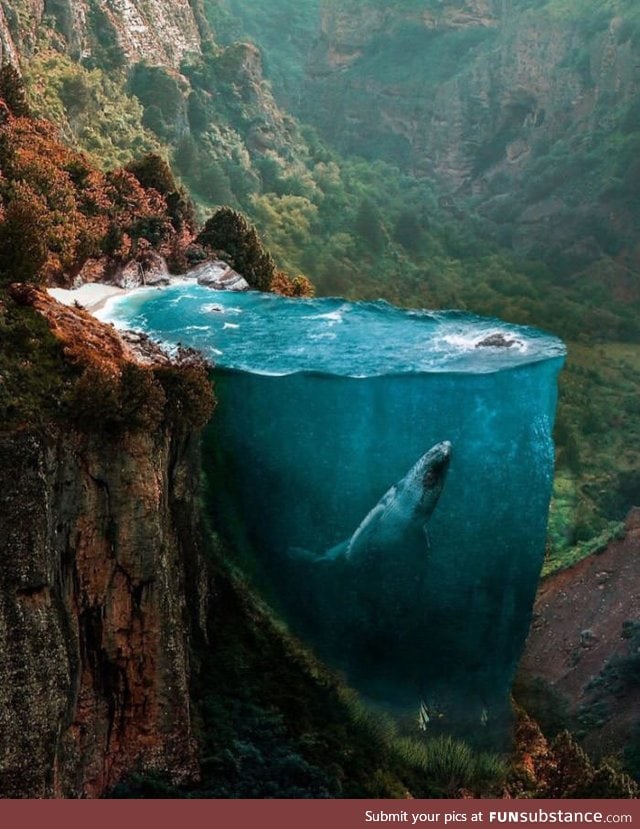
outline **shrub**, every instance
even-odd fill
[[[186,120],[185,103],[179,83],[175,76],[162,67],[139,62],[133,69],[130,80],[130,90],[140,101],[145,109],[145,117],[151,110],[157,113],[158,119],[164,126],[168,135],[174,135],[177,121]]]
[[[97,428],[110,435],[140,429],[153,432],[162,422],[166,398],[161,384],[156,380],[152,371],[132,363],[125,363],[120,374],[116,375],[95,366],[87,367],[68,393],[65,400],[69,417],[77,427],[84,431],[93,431]]]
[[[291,277],[283,271],[277,271],[271,283],[270,290],[275,293],[285,296],[292,297],[313,297],[315,293],[314,287],[308,278],[303,275],[299,275]]]
[[[156,153],[147,153],[139,159],[129,163],[126,168],[128,172],[134,175],[143,188],[155,190],[164,200],[174,229],[178,232],[185,230],[192,234],[195,230],[196,224],[195,209],[192,202],[183,188],[179,186],[167,161]]]
[[[464,742],[456,740],[449,736],[441,736],[422,741],[412,738],[402,738],[395,741],[395,746],[398,757],[405,763],[423,774],[428,784],[434,788],[440,796],[453,797],[462,789],[485,793],[495,789],[504,782],[506,775],[506,767],[503,761],[496,755],[485,753],[476,753]]]
[[[5,280],[36,281],[40,278],[48,257],[47,230],[50,221],[49,212],[44,198],[36,193],[27,182],[17,181],[8,192],[9,202],[4,212],[4,220],[0,225],[0,269]]]
[[[191,349],[181,349],[177,352],[175,365],[155,369],[155,375],[161,384],[166,396],[165,420],[172,429],[198,429],[204,426],[210,418],[215,406],[215,402],[209,372],[209,367],[201,355]]]

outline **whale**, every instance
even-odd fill
[[[293,615],[306,636],[329,662],[343,669],[356,686],[375,696],[376,690],[372,681],[381,675],[394,676],[396,681],[408,687],[407,699],[414,701],[423,681],[424,669],[422,654],[425,638],[429,637],[429,610],[425,592],[427,584],[431,546],[428,530],[428,522],[443,492],[452,454],[451,442],[443,441],[431,447],[396,484],[390,487],[366,515],[348,538],[320,554],[295,548],[288,551],[291,565],[286,592]]]
[[[350,538],[328,551],[325,556],[331,561],[344,557],[352,566],[365,566],[371,563],[371,559],[395,550],[405,542],[408,536],[415,535],[422,536],[428,549],[430,545],[427,523],[437,504],[443,489],[451,457],[451,442],[445,440],[435,445],[424,454],[401,480],[392,486],[366,516]]]
[[[367,567],[382,557],[396,553],[406,546],[407,540],[421,539],[428,550],[430,544],[427,523],[437,504],[443,489],[451,458],[452,449],[450,441],[442,441],[429,449],[414,465],[402,479],[393,485],[363,519],[350,537],[319,555],[308,551],[295,548],[289,551],[292,557],[322,565],[346,563],[353,568]],[[410,563],[398,561],[397,566]]]

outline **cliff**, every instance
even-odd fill
[[[188,0],[155,0],[145,3],[126,0],[92,2],[88,0],[56,0],[46,3],[42,0],[19,0],[10,4],[3,1],[0,13],[0,43],[13,63],[31,53],[38,39],[40,26],[54,24],[76,59],[88,60],[112,38],[114,42],[108,45],[116,48],[129,63],[143,60],[176,67],[186,55],[201,52],[201,36],[195,4],[191,4]]]
[[[49,425],[43,429],[23,428],[0,434],[0,547],[3,563],[0,585],[0,790],[5,797],[97,797],[118,781],[124,771],[168,769],[175,783],[191,778],[198,772],[189,689],[191,663],[189,638],[198,602],[203,600],[198,573],[204,568],[197,546],[199,464],[196,435],[162,428],[147,432],[136,428],[109,435],[96,422],[88,429]],[[114,332],[76,309],[64,309],[41,292],[31,291],[20,299],[38,306],[66,345],[67,359],[99,362],[101,372],[121,370],[122,364],[136,359]]]
[[[225,548],[206,523],[202,501],[199,432],[212,413],[210,389],[203,364],[189,351],[171,360],[148,341],[139,355],[139,336],[127,344],[111,326],[101,324],[80,308],[59,305],[40,288],[16,283],[0,296],[0,403],[4,406],[0,438],[0,729],[0,794],[5,797],[189,796],[194,797],[405,797],[409,778],[418,791],[433,791],[437,783],[419,776],[393,746],[394,731],[364,710],[351,693],[287,633],[229,563],[235,552]],[[3,393],[17,388],[12,372],[28,387],[20,396]]]

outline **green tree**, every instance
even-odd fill
[[[189,126],[193,133],[202,133],[208,128],[211,118],[211,114],[210,110],[211,106],[209,101],[211,96],[201,90],[197,89],[189,94],[187,105],[187,114]]]
[[[151,188],[157,191],[166,201],[168,212],[174,227],[178,231],[185,227],[192,231],[196,228],[195,211],[192,203],[183,188],[179,186],[167,161],[156,153],[147,153],[141,158],[130,163],[126,168],[128,172],[132,173],[144,188]]]
[[[394,237],[408,252],[415,252],[419,250],[422,242],[423,228],[419,219],[414,210],[405,210],[400,213],[396,219],[393,232]]]
[[[24,84],[21,76],[17,69],[11,64],[7,62],[2,65],[0,69],[0,98],[4,99],[13,114],[19,117],[28,117],[30,112],[26,97]]]
[[[139,63],[134,68],[131,74],[130,85],[131,92],[140,100],[145,109],[145,116],[142,122],[161,136],[163,128],[167,137],[171,137],[175,134],[177,123],[186,121],[186,107],[179,81],[163,67],[149,65],[145,63]]]
[[[383,249],[385,242],[385,236],[379,211],[369,199],[364,199],[361,203],[354,222],[354,229],[357,235],[361,237],[374,252],[379,252]]]
[[[45,199],[31,188],[26,182],[20,181],[13,184],[9,193],[10,199],[4,214],[4,220],[0,225],[0,269],[6,281],[35,281],[41,279],[41,273],[48,259],[48,239],[50,227],[50,213]]]
[[[255,229],[242,214],[229,207],[221,207],[207,221],[197,240],[201,244],[208,247],[224,258],[239,272],[243,275],[251,287],[263,291],[268,291],[276,273],[275,261],[262,245]]]
[[[218,204],[227,204],[234,200],[229,177],[221,165],[216,160],[211,160],[204,163],[201,168],[193,186],[196,191],[211,201]]]

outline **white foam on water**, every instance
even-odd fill
[[[340,324],[344,323],[344,315],[349,309],[349,305],[345,304],[336,309],[329,312],[313,315],[305,316],[304,319],[317,320],[323,320],[328,321],[329,325]]]
[[[323,332],[325,333],[313,334],[309,334],[308,337],[311,340],[333,340],[337,339],[337,334],[330,332]]]

